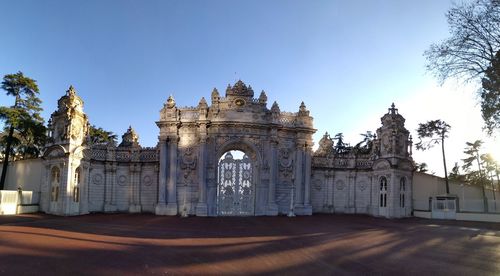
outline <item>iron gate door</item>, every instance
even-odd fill
[[[243,159],[239,160],[235,160],[229,151],[219,163],[218,181],[217,202],[218,216],[254,216],[254,194],[252,182],[252,167],[251,162],[247,155],[244,155]]]

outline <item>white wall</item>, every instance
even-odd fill
[[[42,163],[42,159],[38,158],[39,159],[18,160],[20,161],[10,162],[7,171],[6,181],[5,185],[4,190],[15,190],[19,187],[26,191],[33,191],[33,202],[38,203],[40,192],[41,181],[43,164]],[[2,170],[1,166],[2,164],[0,162],[0,174]]]
[[[429,210],[429,198],[438,195],[443,195],[446,191],[444,178],[439,177],[425,173],[415,172],[413,178],[413,196],[414,210],[420,210],[422,211]],[[459,197],[459,206],[460,212],[484,212],[484,205],[483,201],[482,188],[478,186],[474,186],[452,181],[450,181],[450,193]],[[500,195],[499,191],[495,191],[495,202],[492,189],[486,189],[486,196],[488,200],[489,212],[500,212]]]

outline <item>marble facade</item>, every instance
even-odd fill
[[[268,110],[266,93],[262,91],[256,99],[253,88],[240,81],[228,86],[223,97],[216,88],[211,92],[210,106],[203,97],[195,107],[178,107],[173,97],[169,97],[160,112],[158,146],[151,148],[141,147],[136,133],[132,128],[128,129],[119,145],[92,145],[88,138],[88,120],[83,110],[83,101],[71,87],[58,103],[58,110],[53,113],[49,123],[50,137],[43,158],[45,172],[41,185],[41,211],[59,215],[75,215],[93,212],[150,212],[159,215],[207,216],[242,215],[265,215],[272,216],[283,214],[310,215],[314,212],[359,213],[388,217],[403,217],[411,215],[411,191],[413,166],[409,133],[404,127],[404,119],[393,105],[382,119],[382,126],[377,131],[377,137],[371,141],[371,147],[363,152],[354,149],[339,151],[331,137],[326,133],[317,150],[313,152],[313,119],[303,102],[295,113],[281,111],[276,101]],[[235,160],[230,152],[236,150],[244,152],[243,160]]]

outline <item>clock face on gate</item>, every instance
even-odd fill
[[[241,107],[245,105],[245,101],[242,99],[236,99],[234,103],[239,107]]]

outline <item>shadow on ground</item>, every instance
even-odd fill
[[[0,274],[19,274],[65,274],[101,275],[106,274],[258,274],[301,275],[362,274],[415,274],[426,273],[454,275],[459,274],[499,274],[500,270],[497,260],[500,255],[500,224],[450,222],[416,219],[389,220],[364,216],[332,215],[318,215],[307,217],[296,217],[192,218],[162,217],[152,215],[110,214],[98,214],[76,217],[59,217],[38,214],[29,216],[0,217]]]

